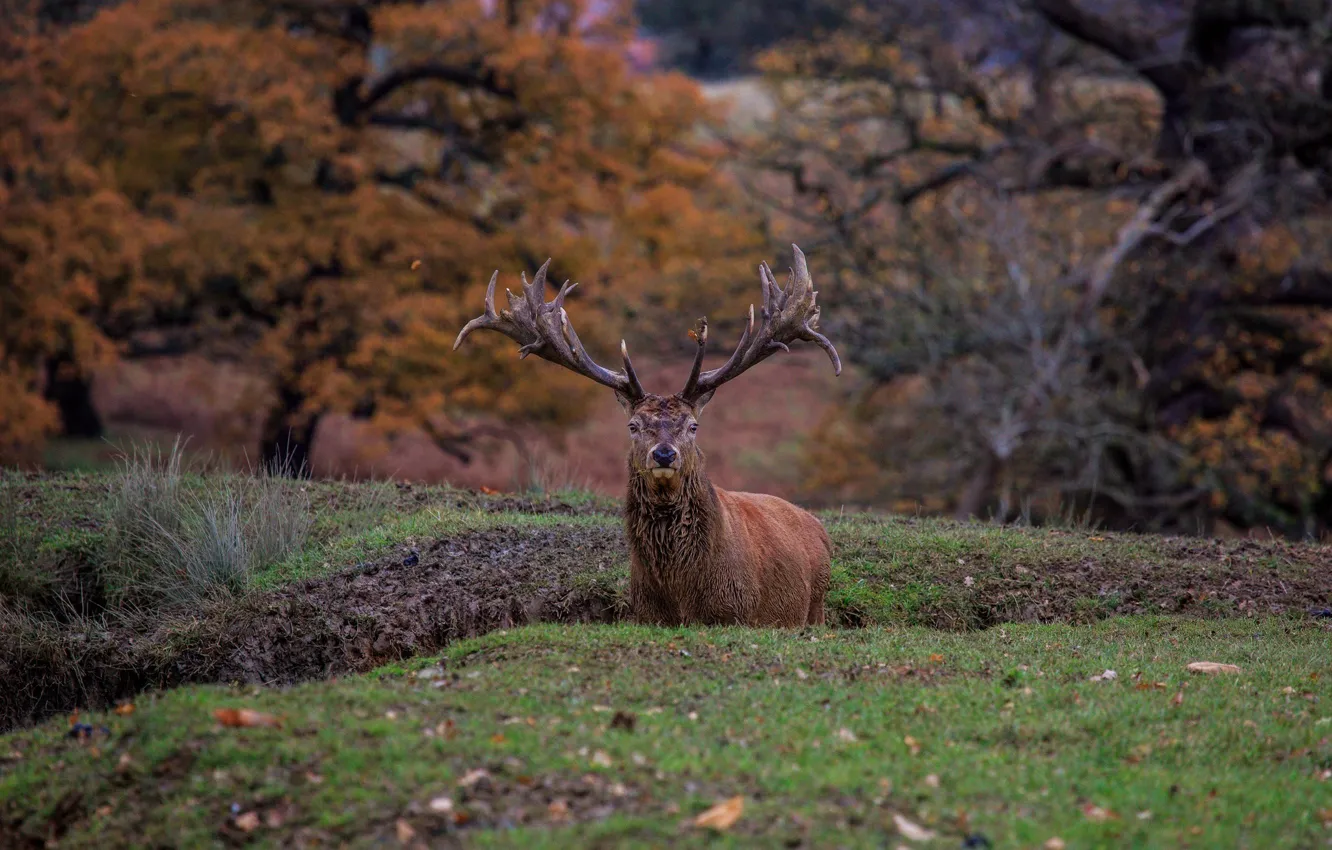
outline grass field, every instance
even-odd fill
[[[119,475],[4,476],[0,506],[0,764],[0,846],[591,846],[1316,847],[1332,843],[1332,551],[1317,544],[1158,538],[1070,529],[999,528],[904,517],[823,514],[836,548],[828,628],[787,632],[734,629],[648,629],[623,622],[627,566],[615,503],[574,493],[509,496],[397,485],[222,479],[151,471],[127,488],[133,469]],[[166,491],[186,517],[140,528],[134,519]],[[227,726],[214,711],[269,714],[278,726]],[[1195,660],[1237,664],[1240,672],[1188,672]],[[171,547],[147,545],[169,525]]]

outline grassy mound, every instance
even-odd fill
[[[595,847],[600,846],[895,846],[931,833],[931,846],[1034,847],[1058,837],[1069,846],[1307,847],[1326,841],[1332,771],[1328,631],[1307,617],[1211,621],[1138,617],[1087,625],[1020,625],[965,633],[906,628],[781,632],[738,629],[668,630],[624,626],[542,626],[500,631],[451,645],[438,660],[423,658],[366,675],[284,688],[197,686],[143,697],[116,712],[83,714],[92,736],[73,737],[64,717],[0,738],[0,845],[20,847],[207,846],[393,846]],[[739,815],[719,837],[692,821],[712,805],[739,797]],[[219,724],[215,709],[266,711],[282,725],[236,728]],[[1237,664],[1239,673],[1190,674],[1185,665],[1202,659]]]
[[[533,622],[609,622],[623,617],[628,563],[615,502],[579,494],[526,498],[387,484],[356,484],[192,475],[172,467],[137,464],[111,476],[5,476],[6,544],[0,555],[0,712],[0,731],[78,708],[106,707],[142,691],[203,682],[285,684],[356,672],[440,649],[456,640]],[[900,517],[824,515],[836,549],[828,612],[834,626],[914,625],[957,631],[984,629],[1004,622],[1091,623],[1111,616],[1173,614],[1210,618],[1321,614],[1332,602],[1332,548],[1317,545],[1172,539],[1060,529],[1003,528]],[[270,515],[264,523],[242,521],[258,512]]]

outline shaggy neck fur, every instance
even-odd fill
[[[629,464],[629,481],[625,507],[626,531],[629,545],[640,562],[664,580],[706,562],[719,540],[721,528],[721,507],[715,491],[704,471],[701,451],[692,469],[681,470],[674,487],[661,487],[635,467],[631,457]]]

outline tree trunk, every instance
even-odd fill
[[[301,415],[302,397],[285,389],[280,395],[280,403],[271,411],[265,426],[261,450],[264,467],[271,473],[296,478],[309,478],[311,474],[311,462],[314,433],[318,420],[316,416]]]
[[[67,436],[89,438],[101,437],[103,433],[103,423],[92,402],[90,379],[80,373],[69,360],[62,358],[48,361],[45,397],[57,405],[61,420],[62,433]]]
[[[954,518],[960,521],[966,521],[978,516],[994,487],[1002,468],[1001,460],[992,452],[987,453],[976,469],[961,495],[954,513]]]

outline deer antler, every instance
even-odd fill
[[[625,342],[621,341],[624,372],[612,371],[597,364],[587,353],[569,320],[563,305],[565,297],[578,284],[566,281],[552,301],[545,301],[546,272],[551,262],[549,258],[539,269],[530,284],[522,274],[523,297],[519,298],[506,288],[509,307],[497,314],[494,301],[498,270],[493,274],[487,289],[484,314],[468,322],[460,332],[453,346],[455,351],[471,332],[478,329],[489,329],[508,336],[520,345],[519,359],[533,354],[615,390],[633,402],[641,400],[645,394],[632,366]]]
[[[777,351],[789,351],[789,344],[800,340],[815,342],[828,353],[838,376],[841,370],[840,358],[831,342],[816,330],[820,309],[815,305],[816,296],[804,256],[798,246],[793,245],[794,267],[785,290],[778,285],[766,263],[759,264],[763,298],[760,322],[756,328],[754,306],[750,306],[747,323],[736,349],[725,364],[707,372],[701,372],[707,338],[707,319],[702,317],[694,334],[698,347],[689,379],[678,397],[692,404],[709,396],[719,387]]]

